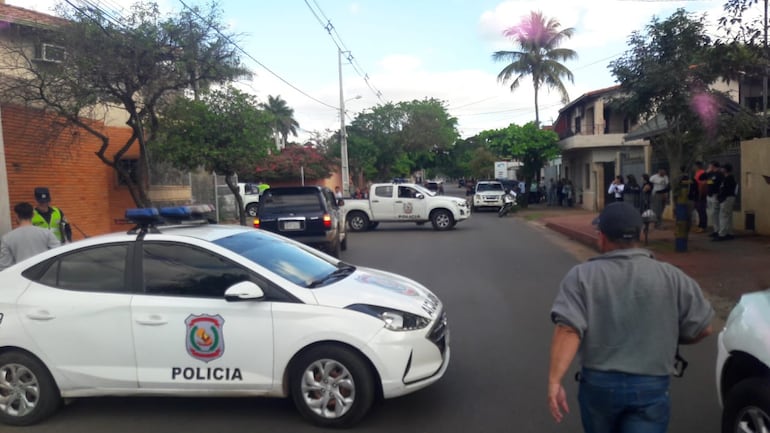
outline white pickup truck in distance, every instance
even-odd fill
[[[461,198],[441,195],[436,195],[421,185],[409,183],[380,183],[371,185],[368,199],[346,199],[345,203],[346,219],[351,231],[363,231],[375,228],[381,222],[408,222],[423,224],[430,221],[436,230],[448,230],[454,227],[456,223],[470,217],[470,210],[465,200]]]

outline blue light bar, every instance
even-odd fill
[[[175,207],[164,207],[160,208],[160,215],[167,218],[178,219],[185,219],[190,217],[191,213],[187,206],[179,206]]]
[[[160,214],[156,208],[136,208],[132,209],[127,209],[125,213],[126,219],[136,224],[142,225],[157,223],[161,221]]]
[[[195,218],[202,218],[207,213],[215,211],[213,205],[204,204],[199,205],[193,205],[170,207],[164,207],[160,209],[160,215],[166,218],[176,220],[187,220]]]

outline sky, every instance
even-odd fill
[[[342,84],[347,124],[359,113],[382,103],[434,98],[444,101],[450,115],[457,118],[460,135],[467,138],[487,129],[503,128],[512,123],[521,125],[534,120],[534,91],[530,80],[526,80],[514,91],[496,79],[505,64],[492,61],[492,53],[499,50],[515,50],[516,46],[502,34],[504,30],[515,25],[532,11],[541,11],[546,17],[556,19],[564,28],[573,27],[576,33],[561,46],[577,51],[579,58],[564,63],[574,74],[574,83],[565,82],[571,100],[588,92],[617,84],[607,65],[628,50],[627,39],[633,31],[642,31],[655,15],[664,20],[678,8],[705,15],[713,22],[722,14],[722,1],[538,0],[219,0],[224,22],[237,37],[244,64],[254,72],[254,78],[239,85],[265,102],[269,95],[280,95],[295,112],[295,118],[300,124],[300,140],[306,140],[314,132],[325,134],[339,130],[340,82],[337,44],[343,44]],[[562,105],[558,92],[542,89],[539,98],[541,124],[554,123]],[[48,13],[59,0],[5,0],[9,4]],[[172,13],[193,5],[206,7],[207,0],[158,0],[162,10]],[[89,0],[119,14],[126,0]],[[327,23],[331,23],[336,39],[329,35]],[[81,5],[84,0],[69,0]]]

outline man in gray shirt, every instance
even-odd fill
[[[637,247],[642,220],[638,211],[628,203],[618,202],[607,205],[595,222],[599,229],[599,247],[603,254],[571,269],[563,280],[551,311],[551,319],[556,324],[551,347],[548,393],[549,408],[554,419],[559,423],[563,417],[562,411],[569,412],[562,380],[576,354],[580,352],[582,366],[578,398],[584,432],[666,432],[669,423],[670,403],[668,392],[670,375],[675,372],[675,359],[678,344],[694,344],[712,333],[711,322],[714,312],[697,283],[677,268],[655,260],[650,252]]]
[[[33,206],[25,201],[14,206],[14,210],[16,214],[18,225],[15,229],[3,236],[0,245],[0,271],[16,263],[52,248],[58,247],[61,243],[54,235],[51,231],[41,228],[33,226],[31,221],[33,216],[34,210]]]

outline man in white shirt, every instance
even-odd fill
[[[662,223],[662,215],[668,202],[670,187],[669,178],[666,173],[666,170],[661,168],[658,172],[650,177],[650,183],[653,184],[651,198],[652,209],[656,216],[655,228],[660,228]]]

